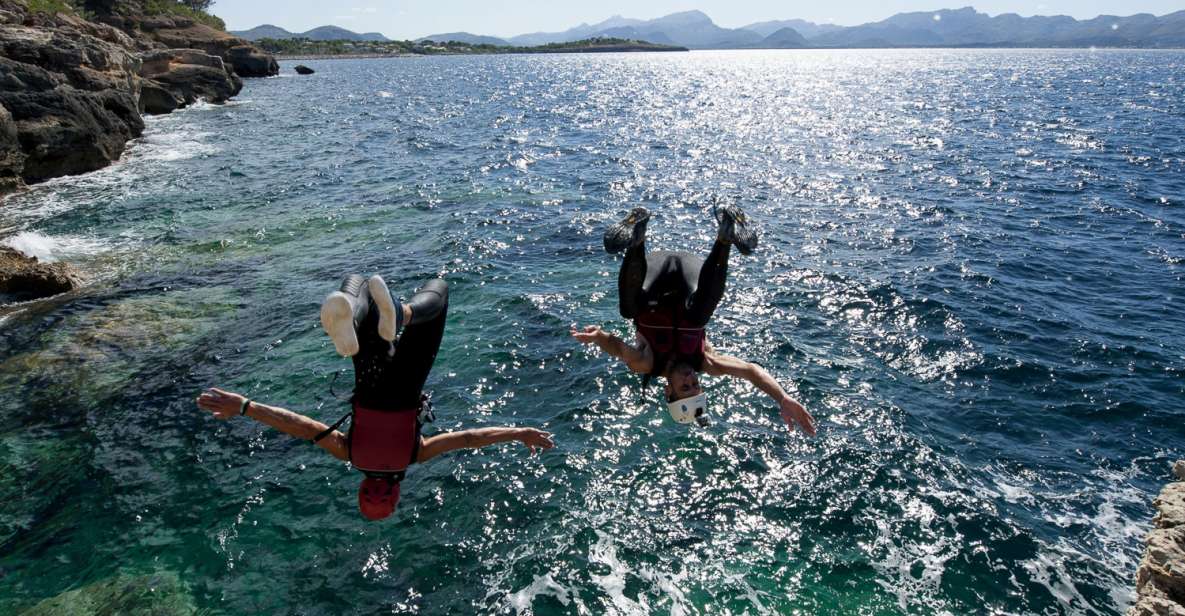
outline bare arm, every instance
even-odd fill
[[[712,353],[706,356],[704,371],[709,374],[717,376],[729,376],[744,379],[775,400],[779,405],[783,419],[792,429],[796,424],[811,437],[816,434],[814,419],[802,405],[788,395],[769,372],[760,366],[734,357]]]
[[[447,452],[459,449],[477,449],[502,442],[521,441],[534,454],[537,449],[549,449],[555,446],[549,433],[532,428],[497,427],[466,430],[440,434],[424,439],[421,444],[417,460],[421,463]]]
[[[310,441],[328,428],[325,424],[294,412],[256,402],[249,402],[246,408],[246,416],[296,438]],[[238,415],[246,398],[241,395],[211,387],[197,398],[197,405],[204,410],[208,411],[217,419],[228,420]],[[315,444],[339,459],[345,461],[349,458],[345,435],[335,430]]]
[[[581,343],[595,345],[608,354],[622,360],[634,373],[649,373],[653,363],[653,356],[645,349],[632,346],[620,338],[605,331],[598,326],[589,325],[582,331],[572,330],[571,335]]]

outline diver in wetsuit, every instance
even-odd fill
[[[620,314],[634,322],[637,330],[636,344],[632,345],[596,326],[586,326],[583,331],[572,330],[572,335],[580,342],[597,346],[607,353],[624,361],[632,372],[665,379],[666,400],[672,417],[680,423],[704,423],[708,400],[701,386],[699,374],[737,377],[750,382],[779,404],[782,419],[792,428],[796,425],[809,435],[815,435],[814,419],[804,407],[788,395],[771,375],[759,365],[717,353],[707,341],[705,328],[724,294],[730,250],[734,245],[744,254],[750,254],[757,245],[757,238],[743,213],[733,205],[716,211],[719,226],[716,240],[706,260],[685,252],[659,251],[647,254],[645,246],[645,233],[650,214],[645,208],[635,208],[625,219],[608,230],[604,239],[606,251],[612,254],[626,251],[619,276]]]
[[[448,302],[448,287],[444,280],[430,280],[406,304],[394,299],[382,278],[375,275],[368,280],[353,274],[322,304],[321,321],[340,355],[353,358],[355,381],[351,427],[345,435],[337,429],[341,421],[331,427],[298,413],[252,401],[244,396],[211,388],[197,398],[197,405],[223,421],[242,414],[294,437],[310,441],[367,474],[359,490],[359,507],[365,517],[372,520],[383,519],[393,513],[400,496],[400,482],[408,466],[456,449],[483,447],[501,442],[520,441],[532,451],[552,448],[551,434],[532,428],[487,428],[441,433],[425,438],[420,436],[421,423],[430,412],[422,391],[443,338]]]

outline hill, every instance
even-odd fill
[[[294,33],[273,25],[265,24],[248,30],[240,31],[231,31],[230,34],[251,41],[256,41],[264,39],[283,40],[300,38],[317,41],[345,40],[350,41],[389,41],[383,34],[375,32],[361,34],[336,26],[322,26],[302,33]]]
[[[511,44],[507,41],[498,37],[477,35],[465,32],[452,32],[454,33],[436,34],[416,39],[416,42],[432,41],[435,42],[457,42],[472,45],[483,45],[506,46]]]

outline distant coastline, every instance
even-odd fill
[[[371,58],[449,55],[476,55],[651,52],[685,52],[690,50],[682,46],[651,43],[637,40],[610,38],[593,38],[576,41],[532,46],[515,46],[455,41],[406,41],[360,42],[347,40],[277,39],[264,38],[256,42],[261,47],[281,59],[323,59],[339,57]]]

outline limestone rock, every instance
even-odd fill
[[[0,104],[0,195],[21,188],[23,184],[22,178],[25,156],[20,146],[16,125],[7,109]]]
[[[145,80],[141,88],[141,94],[139,102],[141,112],[153,115],[167,114],[185,105],[185,100],[175,95],[165,85],[149,80]]]
[[[1137,593],[1144,594],[1147,590],[1150,585],[1158,592],[1152,594],[1170,599],[1185,607],[1185,526],[1167,529],[1155,529],[1148,535],[1146,552],[1137,574]]]
[[[151,81],[146,85],[153,90],[148,101],[141,101],[146,111],[150,108],[166,113],[172,109],[165,110],[171,103],[156,90],[157,86],[170,93],[174,99],[188,105],[201,98],[213,103],[222,103],[239,93],[242,88],[242,81],[226,67],[221,57],[207,54],[203,51],[192,49],[155,50],[141,56],[142,64],[139,75]]]
[[[229,49],[225,57],[232,65],[236,73],[243,77],[265,77],[277,75],[279,71],[279,67],[274,57],[250,45],[239,45]]]
[[[23,301],[47,297],[73,290],[79,286],[80,280],[77,274],[65,263],[42,263],[34,257],[28,257],[18,251],[4,246],[0,246],[0,301]]]
[[[120,157],[127,141],[140,135],[144,127],[137,105],[140,82],[138,78],[139,61],[122,46],[131,40],[112,28],[68,15],[27,14],[21,5],[7,0],[0,0],[0,9],[17,16],[0,25],[0,105],[7,109],[24,157],[19,175],[27,182],[35,182],[54,177],[99,169]]]
[[[1153,520],[1154,525],[1159,528],[1172,528],[1185,525],[1185,482],[1178,482],[1167,485],[1154,502],[1157,509],[1157,513]],[[1182,567],[1185,568],[1185,562]]]
[[[294,67],[295,72],[301,75],[310,75],[315,73],[314,69],[311,68],[304,65],[298,65]]]
[[[221,57],[241,77],[266,77],[278,74],[279,68],[273,56],[255,47],[245,40],[183,16],[147,15],[131,1],[113,2],[106,0],[111,6],[102,10],[97,18],[101,22],[112,25],[128,33],[134,33],[140,38],[155,42],[162,47],[178,49],[182,48],[197,49],[209,54]]]
[[[1147,595],[1149,596],[1141,596],[1137,602],[1128,613],[1128,616],[1185,616],[1185,607],[1165,597]]]
[[[121,156],[127,141],[140,135],[145,127],[137,106],[138,93],[126,88],[88,91],[71,87],[61,73],[52,73],[35,66],[0,57],[0,82],[19,83],[25,87],[17,89],[0,89],[0,103],[10,112],[18,134],[18,139],[26,156],[22,173],[25,182],[35,182],[63,175],[77,174],[102,168]]]
[[[1155,528],[1147,537],[1145,553],[1136,575],[1138,601],[1129,612],[1129,616],[1185,616],[1185,482],[1175,482],[1165,487],[1154,502],[1157,512],[1153,520]],[[1174,473],[1179,474],[1183,464],[1179,461],[1174,467]]]

